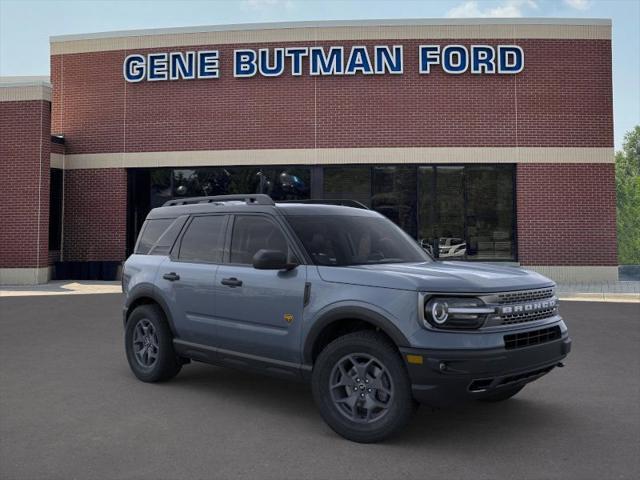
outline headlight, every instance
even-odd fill
[[[480,299],[472,297],[433,297],[426,302],[424,309],[425,326],[448,329],[473,329],[478,328],[483,325],[487,315],[495,312],[495,308],[486,306]]]

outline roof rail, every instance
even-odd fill
[[[226,195],[210,196],[194,197],[170,200],[164,203],[163,206],[175,206],[195,204],[206,203],[220,203],[230,201],[243,201],[248,204],[267,205],[275,205],[274,201],[267,195],[263,194],[240,194],[238,195]]]
[[[329,205],[344,206],[356,208],[369,210],[369,207],[360,202],[355,200],[345,199],[308,199],[306,200],[288,200],[278,201],[275,203],[290,203],[313,204],[324,204]]]

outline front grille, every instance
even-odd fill
[[[548,328],[538,330],[507,335],[504,336],[505,347],[507,350],[521,348],[546,343],[559,339],[561,336],[560,326],[555,326]]]
[[[507,304],[525,302],[535,300],[545,299],[553,297],[555,292],[553,288],[546,288],[542,289],[510,292],[501,293],[497,295],[499,304]]]
[[[539,320],[551,317],[555,315],[557,311],[557,307],[553,307],[547,309],[541,310],[531,313],[522,313],[507,315],[502,316],[502,324],[505,325],[517,324],[522,323]]]
[[[513,305],[531,302],[541,301],[553,299],[555,295],[554,287],[541,289],[501,293],[497,295],[497,303],[500,305]],[[508,314],[503,314],[501,317],[503,325],[508,325],[524,323],[549,318],[557,314],[557,307],[553,306],[545,309],[538,309],[534,311],[527,311]]]

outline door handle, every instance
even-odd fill
[[[234,277],[230,277],[232,278],[226,278],[221,281],[221,284],[224,285],[231,287],[238,287],[242,286],[243,282]]]
[[[169,281],[176,281],[180,279],[180,276],[174,272],[169,272],[171,273],[166,273],[163,275],[163,279],[165,279]]]

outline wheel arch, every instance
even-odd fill
[[[170,309],[164,300],[159,296],[154,294],[153,286],[149,285],[139,285],[134,290],[129,293],[125,307],[124,323],[125,329],[131,312],[140,305],[157,305],[163,313],[166,320],[172,333],[175,338],[176,332],[170,313]]]
[[[409,346],[409,341],[396,325],[384,315],[364,307],[354,306],[341,306],[321,315],[314,323],[306,337],[303,348],[303,363],[311,366],[320,352],[328,343],[342,334],[354,331],[368,329],[380,331],[385,335],[398,347],[404,347]]]

